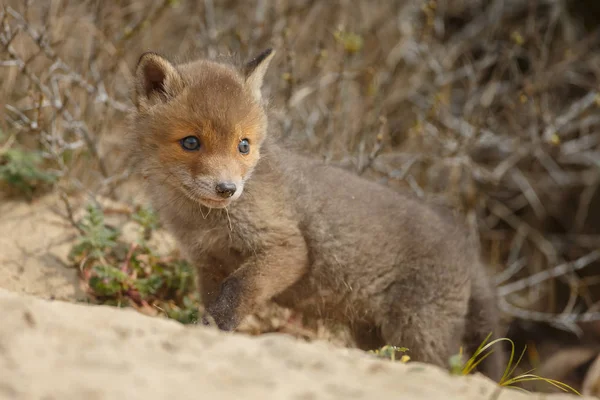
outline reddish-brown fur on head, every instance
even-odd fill
[[[269,49],[239,69],[231,65],[204,60],[175,65],[159,55],[151,52],[145,53],[140,57],[135,74],[135,87],[133,99],[137,109],[133,117],[131,143],[138,166],[144,174],[152,177],[155,183],[171,187],[176,195],[185,196],[205,206],[219,208],[226,206],[242,194],[245,182],[249,177],[260,157],[260,148],[266,136],[267,121],[260,90],[265,72],[274,53]],[[186,149],[181,140],[191,136],[200,143],[198,148]],[[240,151],[240,142],[245,139],[249,144],[249,151]],[[224,185],[228,187],[226,194],[220,189]]]

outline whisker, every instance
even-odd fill
[[[228,209],[227,207],[223,208],[225,209],[226,214],[229,225],[229,229],[231,232],[233,231],[232,224]]]

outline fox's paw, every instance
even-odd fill
[[[207,311],[209,315],[202,318],[202,324],[206,326],[217,326],[220,330],[225,331],[233,331],[239,324],[242,318],[238,318],[234,310],[225,304],[219,304],[218,302],[214,302],[212,307],[208,307]]]
[[[213,303],[208,306],[206,310],[208,314],[202,317],[202,324],[209,326],[213,325],[212,320],[220,330],[227,331],[233,331],[239,324],[244,316],[240,314],[241,294],[241,286],[238,280],[234,278],[224,281],[220,293]]]

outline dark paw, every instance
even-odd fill
[[[236,279],[228,279],[222,284],[221,292],[214,302],[208,306],[206,311],[214,321],[220,330],[227,331],[232,331],[238,326],[241,321],[242,316],[239,314],[240,296],[241,294],[239,281]],[[210,325],[205,315],[202,319],[202,324]]]
[[[219,329],[223,331],[233,331],[239,324],[239,319],[236,315],[235,311],[226,305],[221,303],[215,302],[212,306],[207,309],[207,312],[214,322]],[[205,315],[202,319],[202,324],[209,326],[213,325]]]

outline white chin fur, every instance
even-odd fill
[[[231,200],[229,199],[221,201],[216,201],[204,199],[198,199],[197,201],[202,205],[209,208],[220,209],[225,208],[231,204]]]
[[[228,206],[237,200],[241,195],[243,191],[243,188],[239,188],[232,197],[225,199],[219,200],[213,199],[199,198],[197,201],[201,204],[207,207],[212,208],[224,208]]]

